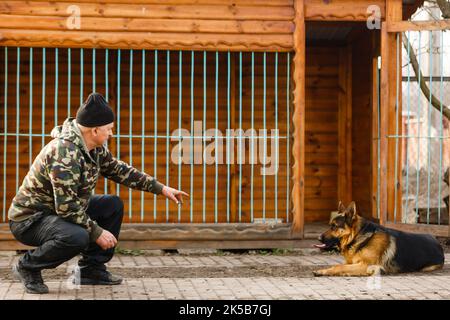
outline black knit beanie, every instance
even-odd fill
[[[97,127],[105,125],[114,122],[115,118],[113,111],[105,99],[101,94],[95,92],[90,94],[86,100],[79,108],[76,115],[76,119],[77,123],[83,126],[88,127]]]

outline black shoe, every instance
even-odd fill
[[[78,280],[76,276],[73,280],[73,284],[90,285],[118,285],[122,283],[122,278],[116,275],[114,275],[109,272],[105,270],[92,268],[80,268],[79,278]]]
[[[28,270],[22,267],[20,263],[18,263],[12,267],[12,271],[16,278],[22,282],[24,286],[27,293],[34,294],[44,294],[49,293],[48,287],[44,283],[42,278],[41,271],[34,271]]]

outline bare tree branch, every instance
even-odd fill
[[[450,18],[450,2],[445,0],[436,0],[437,3],[442,13],[443,18],[446,19]]]
[[[442,106],[442,112],[445,117],[450,120],[450,109],[446,107],[443,103],[432,94],[427,84],[419,67],[416,56],[412,47],[405,33],[403,33],[402,40],[404,46],[407,52],[409,51],[409,59],[416,76],[418,79],[420,88],[425,97],[429,98],[431,93],[431,103],[435,109],[441,112],[441,104]]]

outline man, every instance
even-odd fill
[[[52,134],[53,140],[42,149],[32,165],[10,207],[8,214],[10,229],[17,240],[23,243],[37,248],[26,253],[13,268],[14,273],[23,283],[27,292],[41,294],[49,291],[41,276],[41,270],[56,267],[81,253],[82,257],[79,261],[81,284],[120,284],[122,279],[106,270],[105,264],[112,258],[119,234],[123,215],[123,204],[119,197],[112,195],[93,195],[99,174],[109,179],[134,189],[161,194],[179,204],[182,204],[182,195],[189,196],[184,192],[165,186],[152,177],[113,157],[105,145],[111,136],[114,123],[114,113],[102,95],[92,92],[77,112],[76,119],[68,118],[63,125],[53,129]]]

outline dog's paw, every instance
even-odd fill
[[[326,274],[324,270],[315,270],[314,272],[313,270],[313,275],[316,277],[325,276]]]

